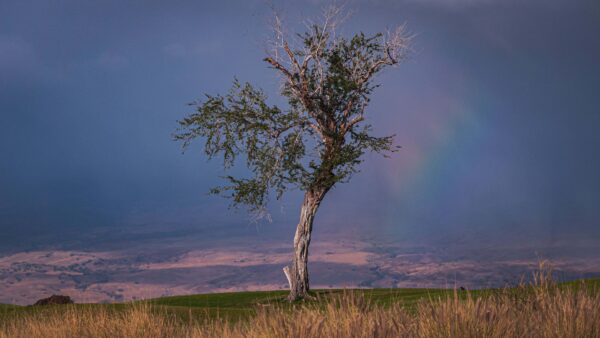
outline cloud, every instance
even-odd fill
[[[115,70],[120,69],[125,67],[129,64],[129,60],[124,56],[116,53],[110,52],[103,52],[96,60],[96,64],[105,69],[110,70]]]
[[[405,0],[401,3],[412,4],[447,9],[460,10],[469,9],[474,7],[498,5],[536,5],[547,7],[560,7],[566,5],[574,5],[575,1],[572,2],[564,0],[531,0],[527,1],[511,0]],[[383,0],[382,2],[387,2],[387,0]],[[379,0],[372,0],[377,1]]]
[[[173,43],[163,47],[163,51],[166,55],[179,58],[180,57],[184,57],[188,55],[188,49],[183,45],[179,43]]]
[[[170,57],[177,58],[184,58],[205,55],[217,54],[220,52],[222,52],[223,46],[221,42],[216,40],[207,41],[202,44],[185,44],[177,42],[169,44],[163,47],[162,51],[166,55]]]
[[[28,87],[38,84],[55,81],[61,79],[62,75],[60,71],[55,69],[51,69],[40,54],[40,50],[36,49],[34,44],[29,41],[17,36],[0,35],[0,91],[10,91],[17,88]]]
[[[489,4],[493,2],[493,0],[408,0],[408,2],[412,2],[424,4],[428,4],[444,6],[453,7],[468,6],[485,4]]]
[[[32,45],[28,42],[18,37],[0,36],[0,72],[2,72],[4,77],[8,73],[20,73],[29,71],[37,67],[39,63]]]

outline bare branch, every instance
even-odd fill
[[[289,80],[289,81],[293,82],[293,77],[291,73],[282,65],[277,61],[271,57],[267,57],[263,59],[266,63],[267,62],[273,66],[273,68],[277,69],[283,73]]]
[[[294,54],[290,48],[287,41],[284,40],[283,45],[283,47],[289,58],[291,63],[293,64],[296,69],[296,70],[299,74],[301,71],[301,67],[296,59],[295,55]]]
[[[406,57],[410,49],[411,42],[413,38],[413,35],[409,35],[406,28],[405,24],[399,26],[392,32],[388,30],[385,36],[385,40],[384,42],[388,58],[395,64]]]
[[[410,42],[413,36],[407,35],[405,25],[398,26],[393,32],[388,30],[384,37],[383,45],[384,51],[382,58],[373,63],[366,73],[358,81],[359,85],[365,83],[384,66],[393,66],[397,64],[406,57],[410,48]]]
[[[362,114],[357,116],[347,123],[343,124],[341,130],[341,135],[344,135],[355,126],[355,125],[364,120],[364,116]]]

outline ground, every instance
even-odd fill
[[[305,302],[290,304],[284,299],[288,292],[279,290],[276,291],[236,292],[164,297],[147,300],[151,304],[156,305],[156,309],[178,316],[185,320],[189,315],[235,319],[244,318],[252,314],[256,307],[277,306],[292,307]],[[323,289],[315,290],[311,293],[317,298],[307,302],[317,304],[324,299],[350,294],[361,295],[373,303],[388,304],[395,302],[400,302],[410,310],[421,299],[435,299],[439,297],[450,296],[457,292],[460,297],[472,296],[477,297],[493,294],[498,289],[486,289],[467,291],[451,289],[415,288],[393,288],[389,289]],[[105,304],[83,304],[46,306],[40,307],[0,304],[0,319],[29,312],[59,309],[65,309],[70,306],[81,307],[101,307],[118,310],[133,304],[140,304],[145,301]],[[559,284],[563,287],[579,287],[583,286],[600,293],[600,279],[588,279]]]

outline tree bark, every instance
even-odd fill
[[[328,189],[309,189],[305,194],[301,210],[300,219],[296,231],[294,239],[294,253],[291,268],[287,266],[283,268],[285,274],[289,282],[290,292],[288,300],[293,301],[304,298],[308,295],[309,287],[308,261],[309,247],[314,217],[325,194]]]

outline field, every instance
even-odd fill
[[[252,337],[343,337],[350,336],[373,337],[468,337],[472,336],[497,337],[513,336],[566,337],[600,337],[600,279],[555,284],[540,276],[535,285],[513,288],[478,290],[473,291],[442,289],[384,289],[316,290],[311,300],[290,304],[284,300],[286,293],[282,291],[266,292],[244,292],[168,297],[136,302],[112,304],[84,304],[38,307],[0,305],[0,337],[75,337],[79,336],[100,337],[235,337],[239,336]]]

